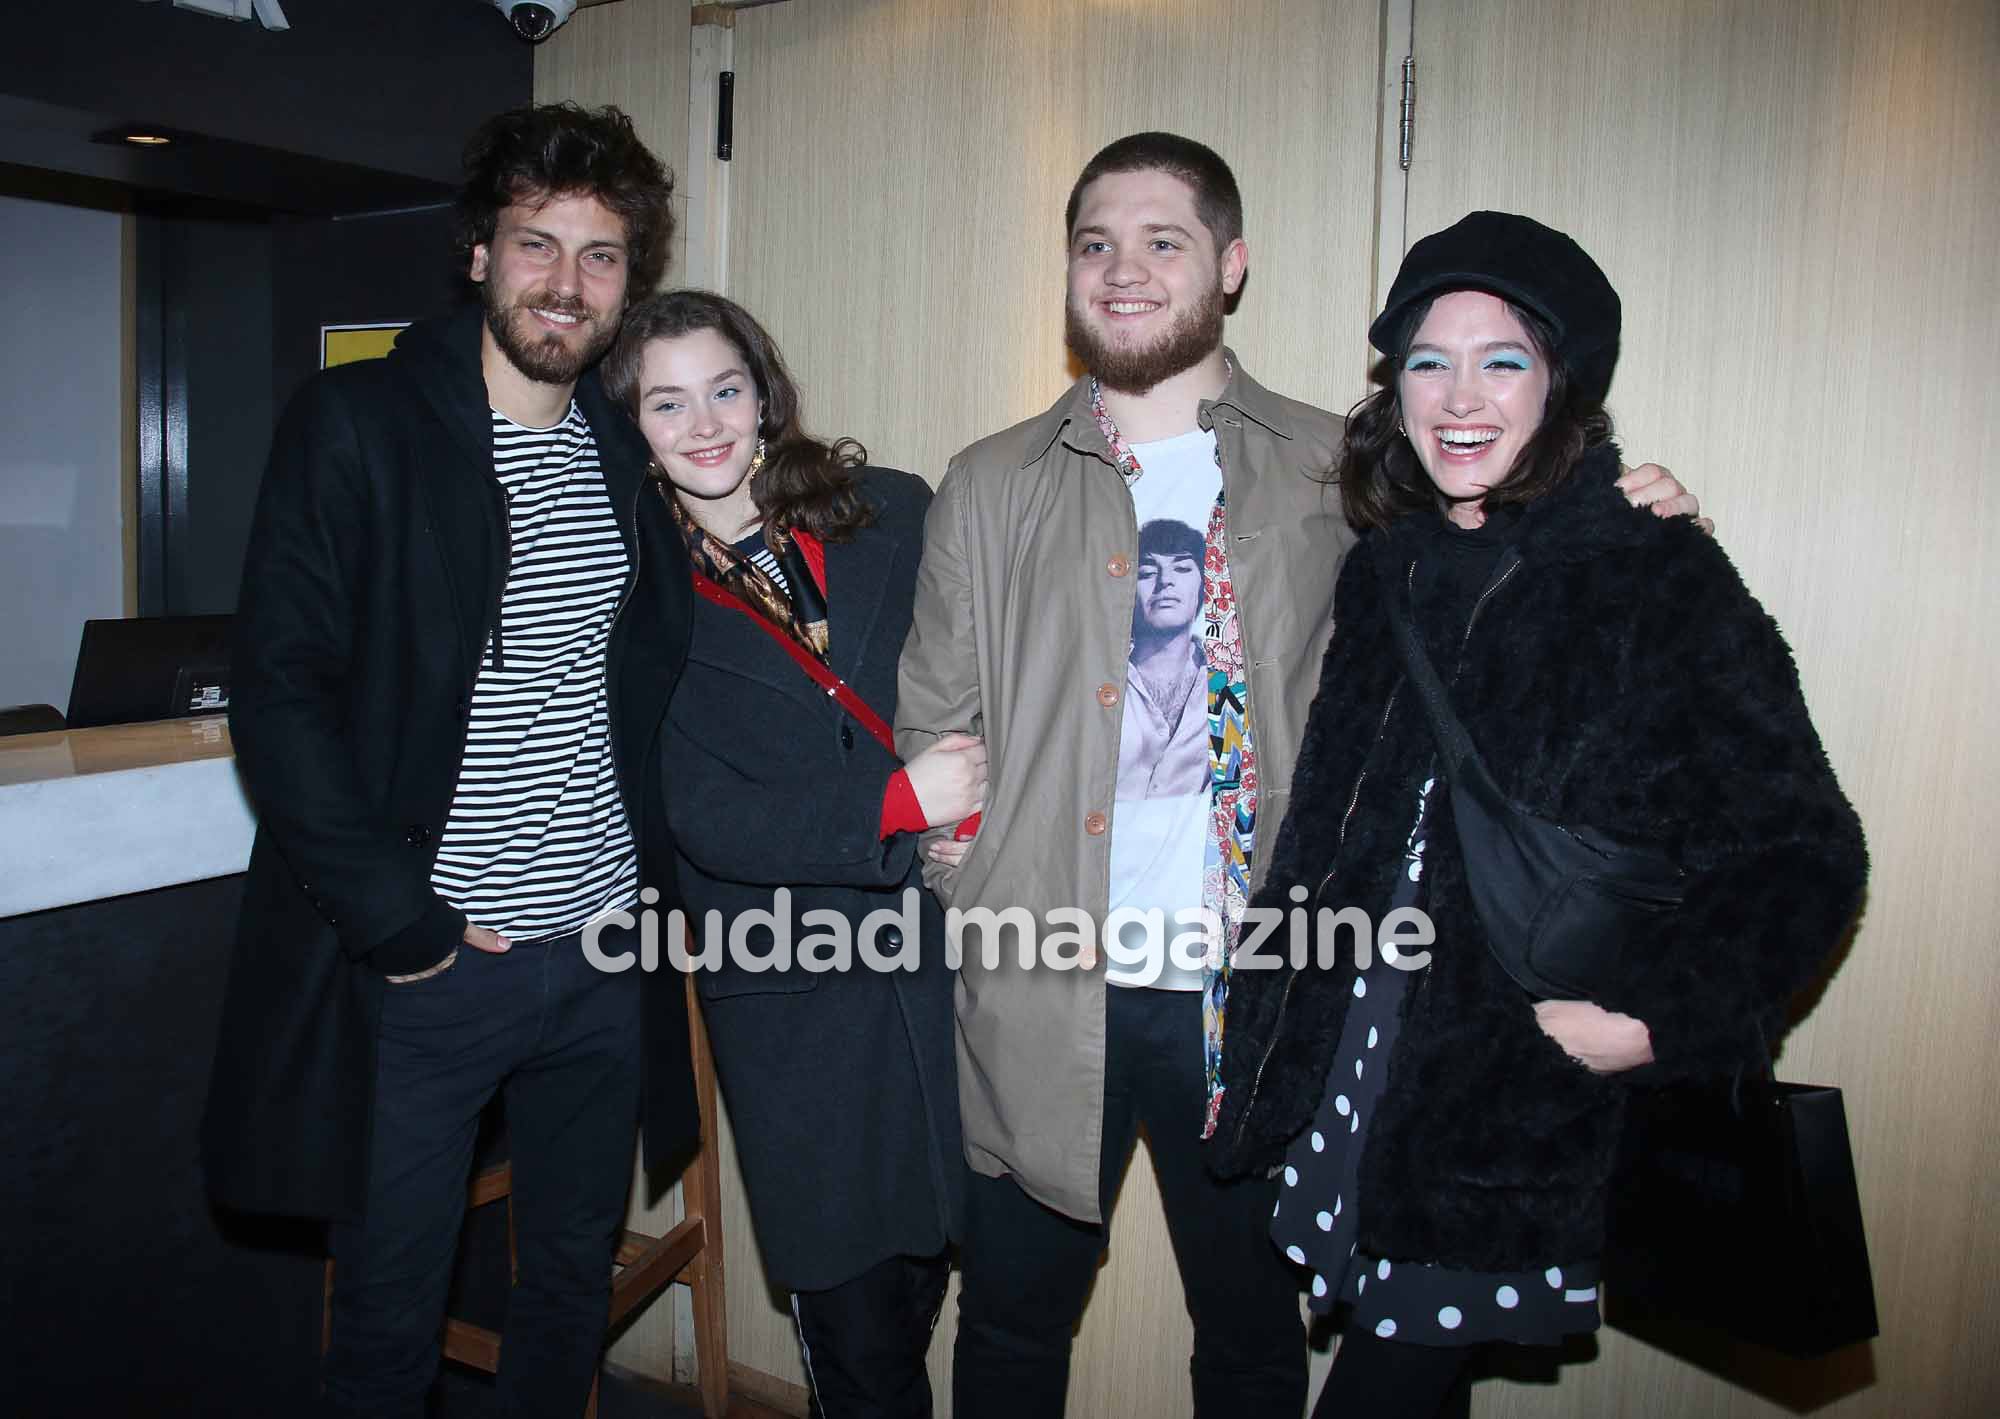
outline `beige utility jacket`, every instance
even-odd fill
[[[1109,851],[1136,580],[1137,528],[1132,502],[1089,407],[1088,379],[1081,379],[1046,413],[974,444],[954,457],[928,515],[912,628],[902,658],[896,720],[897,747],[907,760],[949,730],[984,734],[992,777],[980,834],[961,869],[926,868],[928,882],[956,913],[1025,908],[1045,935],[1051,909],[1081,909],[1095,923],[1107,914]],[[1294,764],[1328,633],[1337,568],[1352,542],[1334,488],[1319,481],[1335,461],[1341,420],[1259,386],[1231,356],[1232,375],[1218,399],[1201,404],[1200,425],[1216,434],[1228,512],[1229,557],[1248,669],[1250,715],[1260,771],[1259,837],[1269,842],[1286,813]],[[968,1161],[983,1175],[1012,1175],[1031,1196],[1074,1218],[1098,1221],[1107,988],[1101,955],[1084,969],[1023,968],[1013,932],[955,931],[964,958],[957,989],[959,1084]],[[1001,947],[991,968],[982,955],[988,935]]]

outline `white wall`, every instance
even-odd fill
[[[0,196],[0,304],[6,334],[0,338],[0,705],[45,702],[65,711],[83,621],[123,614],[122,524],[129,511],[121,505],[121,432],[132,412],[124,407],[121,386],[122,265],[118,214]]]

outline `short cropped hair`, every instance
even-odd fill
[[[1142,132],[1113,141],[1088,161],[1071,190],[1065,213],[1065,234],[1073,233],[1084,190],[1100,177],[1118,173],[1159,171],[1182,180],[1193,190],[1197,215],[1213,235],[1218,253],[1243,235],[1243,208],[1238,186],[1230,167],[1215,151],[1192,139],[1166,132]]]
[[[629,117],[613,105],[593,110],[567,103],[523,106],[494,116],[475,132],[464,149],[464,179],[454,211],[454,251],[463,270],[475,246],[491,243],[500,211],[516,203],[576,196],[592,196],[625,222],[629,301],[651,293],[664,275],[674,224],[671,206],[673,176],[639,138]]]

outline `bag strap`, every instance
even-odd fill
[[[1485,770],[1474,746],[1453,710],[1448,692],[1421,641],[1410,610],[1410,595],[1406,578],[1414,563],[1403,568],[1400,576],[1398,564],[1384,558],[1377,563],[1388,617],[1406,672],[1418,692],[1443,758],[1446,779],[1456,779],[1463,764],[1469,761],[1481,774]]]
[[[799,667],[892,756],[896,755],[893,734],[888,724],[848,685],[783,631],[742,600],[699,570],[692,571],[695,592],[714,605],[742,613],[771,638]]]

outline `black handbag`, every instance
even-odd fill
[[[1437,741],[1472,900],[1496,960],[1534,998],[1588,999],[1625,942],[1656,927],[1682,900],[1682,869],[1658,846],[1624,840],[1588,827],[1559,824],[1508,797],[1493,779],[1453,711],[1447,692],[1424,649],[1410,612],[1408,587],[1387,560],[1381,564],[1386,604],[1404,666],[1421,699]]]
[[[1619,1164],[1607,1196],[1607,1244],[1603,1264],[1609,1323],[1674,1350],[1676,1338],[1657,1324],[1663,1316],[1801,1357],[1817,1356],[1879,1334],[1872,1276],[1840,1089],[1826,1086],[1782,1083],[1763,1078],[1635,1090],[1629,1102]]]

